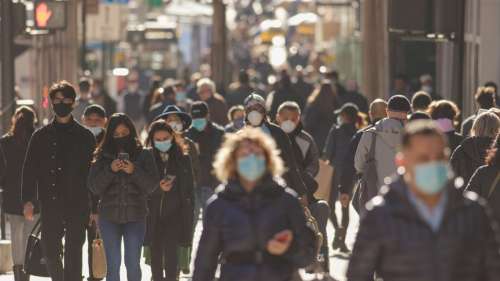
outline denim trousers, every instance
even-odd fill
[[[103,241],[106,254],[107,264],[107,281],[120,281],[121,254],[122,238],[124,242],[124,253],[125,265],[127,272],[127,281],[141,281],[142,274],[140,266],[141,251],[144,240],[146,228],[146,223],[145,219],[141,221],[124,223],[120,224],[112,222],[100,216],[99,221],[100,230]]]

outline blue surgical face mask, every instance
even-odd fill
[[[172,140],[167,140],[163,141],[154,141],[155,148],[159,150],[159,151],[164,153],[167,152],[171,148],[172,144]]]
[[[192,125],[196,130],[200,132],[204,130],[206,128],[207,124],[207,119],[203,118],[197,118],[192,120]]]
[[[187,93],[185,92],[177,92],[175,96],[176,103],[177,102],[185,102],[187,99]]]
[[[416,165],[414,169],[415,183],[417,188],[422,192],[429,195],[433,195],[438,193],[442,191],[445,187],[447,183],[452,176],[452,173],[447,163],[443,161],[435,161],[422,164]]]
[[[87,127],[88,131],[89,129],[95,137],[99,136],[99,133],[100,135],[103,131],[103,128],[101,127]]]
[[[245,123],[245,119],[243,118],[237,118],[239,119],[234,119],[233,122],[234,126],[236,129],[240,129],[244,127]]]
[[[254,182],[258,180],[263,176],[267,169],[266,164],[266,159],[262,156],[258,156],[254,154],[249,155],[238,159],[237,164],[237,168],[238,174],[246,180]]]

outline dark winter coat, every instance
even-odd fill
[[[8,214],[23,215],[23,204],[21,200],[21,192],[22,172],[23,164],[28,144],[29,139],[24,141],[17,139],[11,135],[6,135],[0,139],[0,186],[3,190],[2,195],[3,202],[2,207],[4,212]]]
[[[277,145],[277,147],[280,151],[280,155],[286,167],[286,173],[284,174],[284,178],[288,186],[297,192],[299,196],[307,194],[307,188],[304,182],[300,172],[298,163],[295,158],[293,150],[290,139],[286,133],[278,126],[272,123],[266,122],[263,125],[270,133],[272,137],[275,141]]]
[[[228,107],[224,97],[219,94],[215,93],[212,97],[207,100],[206,103],[208,104],[210,117],[213,122],[222,126],[225,126],[228,122],[227,113],[228,111]]]
[[[337,168],[341,168],[344,164],[344,159],[349,150],[350,143],[352,138],[357,131],[357,130],[354,124],[342,124],[341,126],[333,125],[329,132],[323,151],[323,157],[328,160],[330,160],[331,165]]]
[[[219,183],[212,172],[213,168],[212,165],[216,154],[222,143],[224,134],[225,134],[224,129],[220,126],[212,122],[208,122],[204,131],[200,132],[195,129],[192,126],[187,133],[186,136],[196,144],[199,154],[199,178],[198,187],[208,187],[215,188]]]
[[[75,121],[69,123],[63,140],[58,140],[58,132],[56,120],[48,125],[36,131],[31,138],[23,165],[22,198],[22,203],[40,201],[44,210],[53,210],[59,212],[64,210],[74,212],[79,214],[89,212],[91,204],[91,195],[86,184],[95,144],[95,138],[93,134]],[[66,150],[61,156],[61,146]]]
[[[451,132],[446,132],[447,140],[448,138],[449,147],[452,152],[463,142],[464,138],[463,136],[454,131],[449,131]]]
[[[465,183],[468,183],[470,179],[476,170],[476,169],[485,164],[485,158],[487,151],[490,147],[493,141],[493,139],[489,137],[471,137],[464,140],[461,145],[459,145],[453,153],[451,157],[451,164],[455,172],[456,176],[462,177]]]
[[[441,226],[436,233],[431,228],[420,216],[413,204],[409,202],[408,188],[400,176],[368,204],[368,212],[361,222],[349,267],[347,275],[349,281],[369,281],[373,280],[374,273],[385,281],[421,281],[425,280],[454,281],[489,281],[500,280],[500,263],[499,246],[495,240],[495,235],[483,201],[478,199],[477,195],[473,193],[462,194],[452,183],[447,187],[448,199]]]
[[[151,233],[159,233],[156,229],[161,227],[175,231],[178,235],[180,245],[190,246],[192,241],[194,212],[194,193],[193,189],[194,181],[192,171],[191,162],[188,155],[185,155],[179,150],[177,145],[173,145],[168,153],[169,156],[167,162],[163,161],[159,153],[155,148],[154,154],[156,165],[161,179],[166,178],[167,174],[175,176],[174,184],[171,190],[167,192],[163,191],[161,188],[157,188],[150,196],[149,205],[150,229]]]
[[[368,113],[369,107],[367,99],[364,95],[356,91],[348,91],[343,97],[342,95],[341,104],[350,103],[352,103],[356,105],[359,109],[360,111],[364,113]]]
[[[115,155],[105,153],[98,158],[92,165],[88,179],[88,186],[90,190],[100,198],[99,207],[99,215],[108,220],[118,224],[145,220],[147,212],[147,196],[157,188],[159,187],[160,178],[151,151],[143,149],[131,160],[135,166],[134,172],[130,175],[122,171],[116,173],[111,170],[111,163],[116,159]]]
[[[328,112],[322,112],[320,106],[316,103],[312,103],[307,105],[305,110],[304,117],[304,127],[306,131],[312,135],[318,146],[321,150],[325,145],[329,132],[335,122],[335,116],[332,112],[339,107],[333,108]]]
[[[500,220],[500,181],[493,187],[495,179],[500,173],[500,167],[494,165],[489,166],[483,166],[477,169],[469,182],[468,186],[466,187],[466,191],[471,191],[475,192],[487,200],[493,212],[493,214],[498,223]],[[491,189],[491,195],[489,194]]]
[[[256,188],[253,192],[247,193],[238,182],[232,181],[221,189],[214,200],[207,206],[207,213],[204,217],[204,225],[196,260],[193,281],[212,281],[221,255],[224,261],[221,270],[220,281],[281,281],[290,280],[292,275],[298,268],[307,266],[314,261],[314,234],[307,226],[303,210],[293,191],[285,188],[267,176]],[[281,256],[273,256],[267,252],[266,247],[269,240],[277,233],[287,229],[293,231],[293,241],[289,250]]]

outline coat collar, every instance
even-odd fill
[[[77,128],[78,124],[74,119],[73,116],[68,124],[68,132],[72,133],[75,132],[76,128]],[[55,118],[53,118],[51,122],[47,127],[51,133],[55,133],[57,124],[57,122]]]

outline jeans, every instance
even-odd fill
[[[142,272],[141,274],[140,263],[141,251],[144,240],[146,228],[146,223],[145,219],[141,221],[120,224],[112,222],[102,217],[99,218],[99,223],[101,234],[104,244],[107,262],[107,281],[120,281],[121,253],[122,237],[124,241],[124,252],[125,264],[127,271],[127,281],[141,281]]]
[[[41,222],[41,240],[42,248],[46,258],[47,268],[52,281],[82,281],[82,263],[83,245],[85,241],[85,228],[88,223],[88,213],[83,212],[78,214],[61,208],[52,206],[48,207],[42,205]],[[61,258],[62,252],[64,260],[64,268]],[[62,241],[64,236],[64,252]]]
[[[24,216],[12,214],[5,214],[10,224],[11,232],[11,241],[12,253],[13,261],[14,265],[24,265],[25,254],[27,245],[27,241],[30,235],[32,230],[39,218],[39,215],[35,215],[33,221],[25,220]]]

